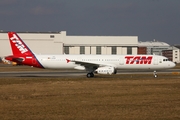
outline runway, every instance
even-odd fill
[[[76,72],[72,71],[68,72],[62,71],[30,71],[22,72],[24,71],[19,71],[17,72],[0,72],[0,77],[58,77],[73,76],[81,76],[86,75],[86,72],[82,72],[82,71],[80,72],[76,71],[78,72],[74,71]]]
[[[0,77],[86,77],[87,72],[85,71],[71,70],[67,71],[69,70],[61,71],[63,70],[58,71],[57,70],[53,71],[21,71],[13,72],[15,71],[5,72],[0,72]],[[118,75],[125,74],[152,74],[153,76],[153,71],[148,71],[150,70],[145,71],[135,70],[118,70],[117,73]],[[178,69],[167,69],[169,70],[165,70],[157,71],[157,74],[163,74],[161,73],[166,74],[179,74],[180,76],[180,70]],[[103,76],[102,74],[101,76]],[[96,77],[96,74],[95,75]]]

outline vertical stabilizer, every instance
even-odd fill
[[[12,51],[13,55],[7,56],[4,58],[7,60],[18,63],[18,64],[22,64],[36,67],[40,68],[44,68],[43,67],[36,57],[28,47],[23,41],[17,34],[18,33],[12,32],[8,32],[8,35]]]
[[[26,44],[22,41],[20,37],[14,32],[8,32],[8,36],[10,41],[11,46],[13,55],[17,55],[15,56],[19,55],[23,55],[24,57],[24,55],[33,56],[33,54]]]

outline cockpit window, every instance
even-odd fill
[[[169,61],[169,59],[163,59],[163,61]]]

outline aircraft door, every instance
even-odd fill
[[[154,57],[153,63],[155,64],[153,65],[158,65],[158,57]]]
[[[119,63],[120,65],[124,65],[124,58],[122,57],[119,58]]]

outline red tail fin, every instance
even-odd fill
[[[14,61],[12,62],[17,62],[18,64],[22,64],[36,67],[43,68],[44,68],[33,53],[31,51],[28,47],[15,32],[8,32],[9,39],[11,46],[13,55],[7,56],[4,58],[7,60]]]
[[[33,56],[33,54],[29,48],[27,46],[15,32],[8,32],[8,34],[12,50],[13,55],[26,55]]]

